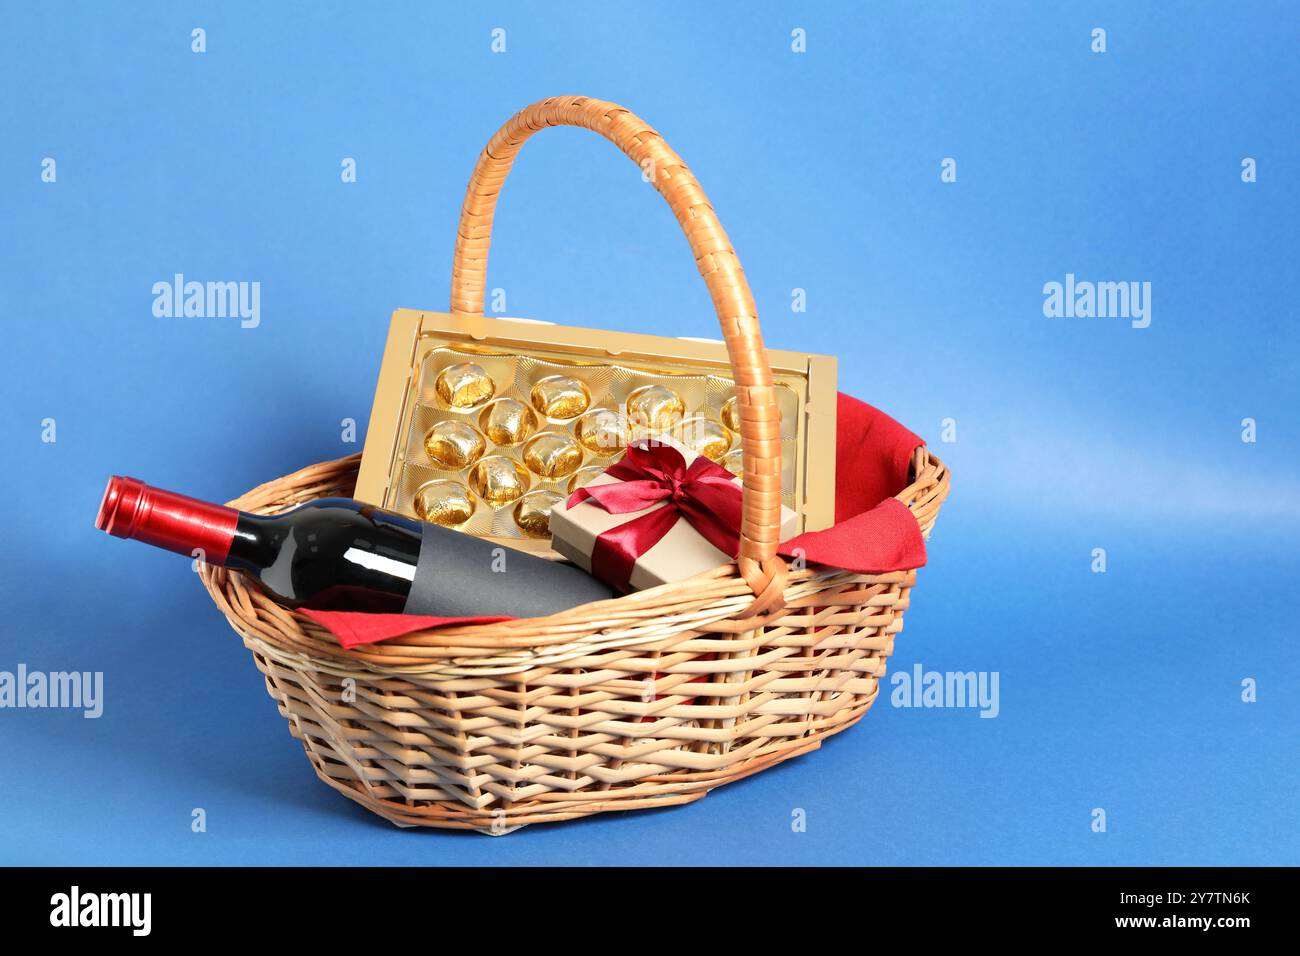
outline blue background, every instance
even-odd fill
[[[202,4],[7,4],[0,56],[0,222],[5,515],[0,567],[0,669],[104,670],[107,706],[99,721],[58,710],[0,710],[0,861],[12,863],[626,863],[1103,864],[1300,863],[1298,827],[1297,476],[1297,18],[1293,4],[868,4],[474,5]],[[97,534],[91,524],[106,476],[119,472],[218,501],[298,467],[360,448],[340,442],[341,419],[366,420],[389,315],[398,306],[444,309],[458,206],[479,147],[517,107],[562,92],[621,101],[656,125],[703,181],[750,275],[770,346],[839,354],[842,389],[881,406],[925,437],[956,475],[891,668],[999,672],[1001,714],[892,708],[888,684],[864,721],[817,752],[680,808],[527,829],[505,838],[397,830],[319,784],[266,694],[250,657],[179,558]],[[507,289],[509,313],[577,325],[710,336],[715,318],[671,213],[622,155],[588,132],[556,129],[529,143],[500,205],[488,286]],[[261,327],[245,330],[233,319],[155,319],[151,286],[179,272],[200,280],[261,281]],[[1152,282],[1152,323],[1043,317],[1043,285],[1065,277]],[[208,832],[190,832],[191,808],[207,809]],[[190,52],[191,28],[207,29],[207,53]],[[342,158],[357,159],[358,183],[340,182]],[[1092,28],[1106,28],[1108,52],[1090,52]],[[944,157],[958,160],[957,183],[939,181]],[[1258,183],[1241,181],[1242,158],[1258,160]],[[506,29],[507,53],[490,52],[492,28]],[[45,156],[57,159],[57,183],[40,182]],[[807,289],[807,313],[790,311],[793,288]],[[1091,573],[1093,548],[1107,550],[1107,573]],[[792,808],[807,810],[807,832],[791,832]],[[807,53],[791,52],[793,28],[807,30]],[[1258,681],[1258,702],[1241,701],[1243,678]],[[1258,442],[1240,440],[1245,417],[1258,421]],[[1090,829],[1095,807],[1107,811],[1107,833]],[[41,441],[44,418],[57,420],[57,442]]]

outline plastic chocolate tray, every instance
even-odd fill
[[[573,329],[525,321],[398,311],[394,316],[355,495],[362,501],[528,550],[549,552],[549,507],[620,459],[629,440],[664,433],[740,475],[743,471],[732,381],[727,375],[725,348],[719,343]],[[800,355],[789,364],[804,366],[802,376],[774,368],[781,417],[782,502],[800,516],[801,531],[828,526],[833,520],[833,488],[820,489],[815,478],[834,474],[834,359]],[[810,360],[817,373],[818,405],[809,399]]]

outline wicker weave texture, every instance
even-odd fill
[[[594,813],[681,804],[700,798],[712,789],[818,747],[822,739],[855,723],[873,703],[906,608],[916,572],[867,575],[792,569],[780,612],[738,619],[753,594],[733,563],[707,575],[543,618],[421,632],[348,652],[307,617],[282,608],[251,588],[240,573],[204,566],[201,578],[252,654],[271,694],[322,781],[395,824],[475,829],[498,835],[527,824],[565,820]],[[356,456],[317,465],[260,487],[230,504],[244,511],[269,514],[317,497],[351,494],[358,462]],[[916,480],[900,495],[927,533],[949,488],[945,466],[920,448],[912,464]]]

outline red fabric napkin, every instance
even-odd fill
[[[909,483],[911,456],[924,443],[922,439],[879,410],[853,397],[839,393],[837,407],[836,522],[842,522],[868,511],[905,489]]]
[[[906,506],[892,497],[908,484],[911,455],[923,440],[879,410],[841,392],[837,407],[836,524],[827,530],[803,533],[781,545],[780,554],[859,573],[878,573],[922,567],[926,561],[925,546],[917,523]],[[411,615],[306,610],[302,612],[335,635],[342,646],[349,649],[413,632],[454,624],[493,623],[511,619],[504,617],[453,618]]]
[[[801,556],[809,562],[867,574],[918,568],[926,563],[924,540],[907,506],[893,497],[908,485],[912,452],[923,443],[919,437],[877,409],[840,392],[837,409],[836,484],[836,524],[825,530],[804,533],[780,545],[779,552],[786,557]]]
[[[315,610],[302,608],[301,612],[331,632],[345,649],[377,642],[416,631],[428,630],[453,624],[479,624],[494,623],[513,619],[504,616],[447,617],[385,613],[371,613]]]

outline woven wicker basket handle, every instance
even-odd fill
[[[613,103],[577,96],[548,98],[522,109],[494,134],[477,161],[464,201],[455,249],[451,293],[451,312],[479,316],[483,312],[486,268],[494,213],[500,192],[519,149],[532,134],[546,126],[571,125],[599,132],[638,164],[670,205],[688,239],[718,315],[735,378],[744,458],[742,526],[740,530],[739,569],[757,597],[746,613],[768,612],[782,606],[787,568],[777,553],[781,504],[779,412],[752,294],[730,241],[694,175],[654,129],[627,110]]]

